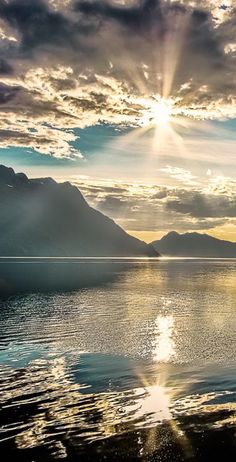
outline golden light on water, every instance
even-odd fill
[[[140,401],[140,405],[136,414],[137,417],[143,416],[145,418],[146,426],[149,427],[145,437],[142,442],[142,454],[150,455],[155,452],[161,443],[158,436],[158,425],[153,424],[166,424],[175,441],[179,442],[184,454],[187,459],[193,457],[193,449],[190,441],[187,436],[186,432],[182,430],[174,414],[174,403],[178,392],[173,385],[171,387],[167,385],[168,375],[168,364],[174,356],[176,356],[174,337],[174,319],[173,315],[159,315],[154,322],[154,340],[152,343],[152,352],[153,358],[156,364],[156,378],[155,382],[150,383],[148,377],[141,373],[138,377],[142,380],[144,394]]]
[[[161,422],[165,420],[169,420],[172,419],[172,415],[170,409],[171,402],[171,398],[166,388],[161,385],[158,384],[149,386],[139,390],[143,390],[143,397],[140,401],[140,405],[135,417],[141,417],[139,416],[145,417],[146,423],[148,422],[148,416],[150,419],[150,424],[153,425],[153,422]]]
[[[158,316],[155,323],[156,327],[155,328],[155,336],[153,353],[153,357],[156,362],[168,362],[171,358],[175,356],[175,346],[173,338],[174,320],[173,316]]]

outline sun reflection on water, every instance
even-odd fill
[[[151,423],[156,422],[161,422],[165,420],[170,420],[172,417],[170,410],[170,397],[165,388],[159,385],[155,385],[147,388],[146,391],[147,392],[146,396],[142,399],[140,407],[137,413],[137,417],[141,416],[146,418],[146,423],[149,415],[151,418]]]
[[[17,451],[45,452],[52,460],[66,457],[72,447],[76,454],[90,447],[100,447],[100,441],[113,447],[113,441],[119,441],[119,445],[136,456],[139,451],[144,460],[152,460],[172,442],[181,448],[182,461],[195,457],[195,437],[193,433],[205,432],[213,428],[234,427],[236,421],[235,388],[233,381],[235,371],[231,365],[223,370],[223,361],[233,359],[232,352],[234,344],[234,290],[235,272],[232,268],[233,263],[211,263],[208,279],[204,270],[206,263],[193,262],[181,265],[177,262],[163,262],[158,264],[155,273],[153,263],[142,262],[123,273],[121,278],[112,282],[112,290],[100,287],[73,294],[33,297],[28,298],[17,307],[12,300],[5,310],[4,329],[2,336],[2,355],[3,365],[0,369],[2,416],[2,426],[0,440],[9,447],[14,445]],[[189,280],[185,297],[182,292],[183,282],[191,269],[192,290]],[[221,332],[219,346],[213,341]],[[212,365],[205,365],[206,357],[211,360]],[[199,294],[203,295],[199,304]]]
[[[167,362],[176,355],[175,348],[175,344],[173,339],[174,323],[174,318],[172,315],[164,316],[160,315],[156,318],[155,325],[155,330],[154,332],[155,338],[153,342],[153,357],[156,362]]]

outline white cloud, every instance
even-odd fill
[[[191,173],[191,171],[183,169],[184,168],[175,167],[168,165],[167,166],[161,169],[161,171],[165,173],[171,177],[184,184],[193,185],[197,184],[196,181],[196,176]]]

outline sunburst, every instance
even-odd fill
[[[171,119],[173,115],[173,103],[170,99],[160,98],[158,100],[154,100],[153,104],[151,104],[149,111],[150,123],[154,125],[165,127],[171,123]]]
[[[150,100],[145,101],[144,108],[142,112],[142,116],[140,122],[142,126],[148,128],[163,127],[163,128],[171,124],[172,119],[176,111],[174,107],[174,102],[170,99],[168,99],[157,96],[158,97],[154,97]]]

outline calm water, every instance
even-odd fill
[[[75,461],[179,461],[183,460],[206,461],[215,460],[236,461],[236,260],[196,260],[126,261],[30,260],[26,261],[2,259],[0,263],[0,285],[2,293],[0,304],[0,394],[1,454],[5,453],[14,460],[31,462],[61,459]],[[20,288],[28,293],[18,293]]]

